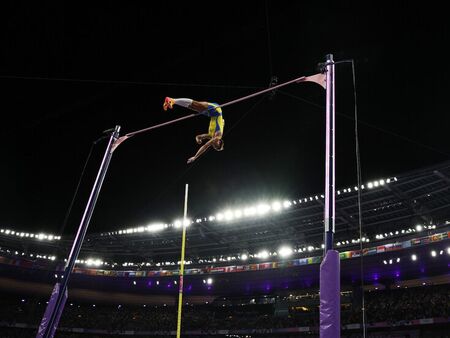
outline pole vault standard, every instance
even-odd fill
[[[113,144],[118,137],[120,130],[120,126],[116,126],[112,132],[99,170],[85,210],[76,236],[72,246],[62,279],[55,284],[51,297],[39,327],[36,338],[52,338],[56,330],[68,296],[67,285],[82,245],[98,196],[109,165],[112,155],[112,148]]]
[[[333,250],[333,237],[335,229],[335,80],[333,55],[330,54],[326,56],[325,68],[326,74],[326,140],[325,163],[325,198],[324,221],[325,230],[324,233],[324,258],[320,267],[320,338],[336,338],[340,337],[340,263],[338,251]]]
[[[201,115],[201,113],[194,113],[183,117],[129,133],[119,138],[120,126],[116,126],[110,137],[106,151],[84,213],[75,239],[62,277],[62,281],[55,284],[50,300],[48,304],[37,333],[36,338],[53,338],[54,334],[56,330],[68,296],[67,285],[79,254],[97,199],[114,150],[125,140],[135,135],[175,123],[196,116]],[[293,83],[308,82],[314,82],[325,88],[325,75],[320,73],[307,77],[303,76],[237,99],[230,101],[217,107],[225,107],[277,89]]]

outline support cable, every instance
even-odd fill
[[[358,126],[357,98],[356,91],[356,78],[354,60],[352,59],[347,62],[351,62],[352,68],[352,74],[354,94],[354,109],[355,131],[355,154],[356,160],[357,182],[358,189],[357,193],[358,203],[358,219],[359,231],[360,253],[360,272],[361,294],[361,304],[362,316],[361,320],[362,324],[362,330],[363,338],[365,338],[367,333],[366,322],[365,294],[364,289],[365,284],[364,281],[364,255],[362,223],[362,210],[361,206],[362,200],[362,196],[360,188],[362,185],[361,165]]]

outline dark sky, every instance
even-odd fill
[[[447,47],[450,43],[448,21],[442,8],[422,3],[420,7],[405,1],[363,3],[359,2],[309,3],[302,1],[148,2],[91,2],[87,4],[56,2],[45,7],[39,2],[15,2],[2,6],[0,63],[2,156],[1,164],[0,225],[19,230],[60,232],[92,142],[106,130],[120,124],[124,134],[191,113],[180,106],[166,113],[162,109],[164,96],[183,97],[223,103],[267,87],[273,74],[282,82],[304,75],[312,75],[329,52],[336,60],[355,59],[363,181],[399,174],[450,159],[449,128]],[[208,131],[208,118],[199,117],[136,136],[122,144],[114,154],[88,232],[135,226],[158,220],[169,222],[182,215],[184,184],[190,183],[189,212],[191,216],[206,216],[226,207],[273,198],[297,198],[324,191],[324,160],[325,92],[314,83],[286,86],[272,98],[259,97],[225,108],[225,151],[210,151],[191,166],[185,161],[197,151],[194,135]],[[356,183],[353,85],[351,64],[336,65],[336,124],[337,188]],[[104,141],[95,146],[64,232],[72,235],[77,227],[106,145]]]

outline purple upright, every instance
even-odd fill
[[[43,317],[37,333],[36,338],[43,338],[47,327],[49,324],[52,314],[55,310],[57,302],[58,296],[61,290],[61,283],[56,283],[53,290],[47,307]],[[53,337],[60,319],[62,311],[57,313],[57,317],[49,331],[51,336]],[[63,308],[68,297],[67,292],[67,288],[63,295],[61,306]]]
[[[91,219],[99,193],[111,159],[113,150],[112,149],[114,142],[118,139],[120,128],[118,125],[113,129],[104,132],[110,135],[109,141],[93,187],[75,238],[64,269],[64,272],[61,276],[55,275],[61,278],[55,285],[37,333],[36,338],[53,338],[66,302],[68,292],[67,287],[71,274],[73,270]]]
[[[339,253],[335,250],[329,250],[326,254],[324,259],[321,264],[320,269],[320,338],[331,338],[340,337],[340,266]]]
[[[340,338],[340,270],[339,253],[333,249],[333,240],[335,229],[335,100],[334,65],[333,55],[329,54],[326,58],[323,71],[326,72],[326,118],[325,183],[324,232],[324,258],[320,267],[320,338]]]

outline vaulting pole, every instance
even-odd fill
[[[188,184],[185,184],[184,214],[182,225],[182,239],[181,256],[179,276],[179,297],[178,306],[177,329],[177,338],[180,338],[181,334],[181,323],[182,313],[183,291],[183,286],[184,268],[185,252],[186,232],[186,228],[188,224],[187,214],[188,192]]]
[[[326,57],[324,72],[326,72],[326,138],[325,161],[325,198],[324,221],[325,230],[324,235],[324,258],[320,267],[320,338],[336,338],[340,337],[340,268],[339,253],[333,249],[333,238],[335,230],[335,71],[335,65],[333,59],[333,55],[329,53]]]
[[[83,243],[91,217],[93,213],[98,196],[110,162],[112,155],[112,146],[119,136],[120,126],[116,126],[111,133],[107,147],[99,170],[85,210],[74,241],[66,264],[64,273],[59,281],[55,285],[52,294],[41,322],[37,333],[36,338],[53,338],[66,302],[68,295],[67,286],[77,258]]]

